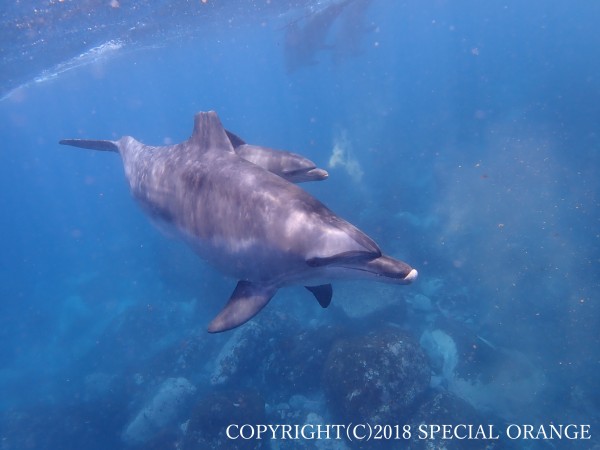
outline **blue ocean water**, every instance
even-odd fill
[[[303,439],[293,443],[224,440],[223,431],[229,423],[336,423],[362,420],[402,423],[495,423],[500,430],[506,424],[591,424],[593,440],[580,442],[500,439],[489,448],[596,448],[600,405],[599,363],[600,183],[600,37],[595,29],[600,10],[596,3],[436,1],[207,2],[105,2],[99,3],[53,2],[2,8],[1,154],[0,415],[1,447],[10,449],[203,448],[319,448],[323,443]],[[329,180],[301,186],[376,240],[385,252],[418,268],[420,276],[415,284],[404,287],[366,283],[334,285],[333,305],[324,311],[302,288],[281,289],[263,313],[236,331],[208,336],[205,327],[227,301],[236,283],[211,268],[183,244],[156,229],[131,199],[118,155],[58,146],[62,138],[116,139],[126,134],[152,146],[181,142],[190,136],[195,112],[216,110],[225,126],[250,142],[301,153],[329,171]],[[424,358],[429,379],[419,376],[419,395],[403,408],[383,410],[378,402],[394,406],[399,392],[388,348],[395,341],[411,341]],[[446,418],[431,403],[441,395],[458,413]],[[376,399],[360,397],[367,382],[378,389]],[[218,421],[210,405],[230,405]],[[361,378],[353,362],[373,368]],[[322,448],[355,448],[344,440]],[[341,367],[350,381],[338,391]],[[345,403],[358,395],[354,417]],[[394,441],[389,448],[408,448],[409,442]]]

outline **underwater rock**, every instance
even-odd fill
[[[418,293],[407,298],[407,303],[411,306],[413,310],[420,312],[427,313],[434,311],[434,308],[431,299],[423,294]]]
[[[265,363],[263,378],[266,384],[271,387],[271,394],[277,394],[272,390],[275,386],[281,393],[282,398],[288,398],[289,392],[304,393],[311,393],[320,389],[322,371],[330,349],[334,341],[345,333],[344,329],[338,326],[329,325],[320,327],[307,329],[303,331],[287,333],[279,338],[274,344],[272,352]]]
[[[396,422],[409,414],[417,398],[423,394],[429,385],[430,379],[430,371],[425,354],[411,336],[399,329],[389,327],[360,337],[342,339],[335,343],[328,356],[323,374],[325,392],[331,411],[342,419],[355,422],[388,423]]]
[[[126,428],[122,436],[123,441],[132,445],[137,445],[146,443],[159,433],[165,427],[176,424],[177,419],[181,418],[185,404],[190,395],[194,393],[197,389],[186,379],[181,377],[179,378],[169,378],[162,383],[153,397],[135,417]]]
[[[438,320],[439,328],[425,331],[421,338],[421,344],[429,356],[433,371],[432,386],[442,386],[480,411],[490,411],[508,421],[525,420],[534,412],[528,409],[538,396],[543,395],[543,388],[546,384],[546,375],[532,360],[522,353],[497,346],[473,331],[460,322],[455,322],[447,318]]]
[[[331,433],[330,438],[324,438],[318,439],[320,426],[323,431],[332,421],[315,412],[310,412],[307,414],[305,413],[292,421],[283,423],[288,423],[299,424],[300,430],[304,430],[306,438],[294,440],[285,439],[271,440],[270,450],[346,450],[349,448],[342,439],[335,439],[335,434]]]
[[[262,367],[271,356],[277,346],[286,341],[286,336],[297,336],[294,331],[298,326],[297,322],[288,315],[274,311],[266,311],[243,327],[236,329],[217,355],[210,378],[211,384],[216,386],[235,383],[236,380],[246,381],[257,374],[258,369]]]
[[[402,323],[406,316],[406,305],[404,300],[399,296],[397,287],[389,284],[371,284],[356,282],[347,282],[335,286],[335,298],[340,300],[336,303],[336,307],[340,308],[347,317],[351,319],[365,320],[370,322],[373,317],[376,322],[380,322],[385,316],[383,322],[397,324]]]
[[[445,284],[443,279],[439,278],[431,277],[421,283],[420,284],[420,289],[423,295],[429,298],[434,297],[441,293]]]
[[[210,378],[211,385],[220,385],[230,382],[242,373],[254,372],[256,361],[262,359],[260,348],[255,347],[263,334],[262,328],[256,321],[251,321],[244,327],[239,328],[234,331],[229,339],[222,348],[215,362],[215,367]]]
[[[469,403],[446,391],[431,391],[420,403],[411,421],[411,429],[413,433],[410,445],[410,450],[423,450],[442,449],[449,450],[472,449],[483,449],[490,450],[504,448],[514,448],[505,442],[497,442],[491,439],[451,439],[439,440],[439,434],[437,439],[429,439],[431,433],[427,426],[431,424],[468,424],[473,426],[475,437],[479,424],[483,433],[479,437],[491,437],[489,426],[494,425],[494,421],[478,412]],[[494,426],[495,434],[500,430],[500,426]],[[420,435],[419,426],[424,427]],[[460,428],[459,432],[464,435],[464,430]]]
[[[190,419],[185,426],[180,449],[185,450],[210,449],[257,449],[268,448],[268,442],[253,439],[249,440],[240,439],[232,440],[227,438],[226,431],[227,427],[232,424],[266,424],[265,413],[265,403],[260,393],[252,389],[215,392],[211,392],[196,405]]]
[[[320,394],[310,398],[296,394],[289,398],[287,402],[277,404],[277,405],[266,405],[266,410],[269,423],[298,424],[300,427],[309,426],[305,428],[306,437],[312,435],[317,436],[319,425],[323,431],[329,423],[335,422],[330,417],[327,410],[324,397]],[[349,449],[343,441],[332,438],[328,439],[315,439],[281,440],[275,440],[271,441],[271,450],[343,450]],[[334,433],[330,434],[333,438]]]
[[[327,411],[325,400],[321,394],[310,398],[299,394],[293,394],[287,401],[274,404],[266,404],[265,407],[268,419],[273,423],[301,424],[309,414],[325,415]]]
[[[148,288],[152,295],[147,296],[147,303],[139,303],[124,298],[122,304],[113,307],[120,309],[116,312],[111,311],[110,323],[106,324],[100,336],[91,340],[95,343],[94,349],[82,357],[86,364],[95,370],[107,373],[118,373],[125,367],[143,367],[144,376],[148,379],[164,378],[166,373],[174,375],[174,368],[165,370],[165,365],[175,365],[173,360],[176,346],[181,345],[182,339],[193,339],[192,332],[197,326],[189,302],[171,301],[165,293],[166,300],[158,300],[152,296],[159,296],[162,292]],[[209,348],[207,344],[203,348]]]
[[[443,331],[439,329],[427,330],[422,333],[420,340],[421,346],[427,354],[435,374],[432,378],[432,387],[436,387],[440,385],[447,385],[454,377],[454,372],[458,362],[458,353],[456,345],[453,339]]]

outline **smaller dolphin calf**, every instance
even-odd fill
[[[226,331],[243,324],[259,312],[282,286],[303,285],[314,295],[322,307],[328,307],[332,297],[331,279],[366,279],[397,284],[408,284],[417,277],[417,271],[405,263],[383,254],[375,242],[361,231],[336,215],[319,201],[292,182],[323,180],[328,174],[302,156],[257,146],[249,146],[238,137],[224,129],[215,111],[196,114],[193,135],[181,144],[158,147],[145,145],[128,135],[116,141],[67,139],[59,143],[78,147],[119,153],[122,157],[125,174],[134,198],[154,221],[166,225],[192,246],[199,255],[221,271],[239,280],[226,306],[209,325],[208,332]]]
[[[228,137],[235,151],[240,157],[284,178],[291,182],[297,183],[309,181],[320,181],[326,179],[328,175],[327,171],[316,167],[316,164],[310,160],[294,153],[253,145],[247,144],[240,138],[229,131],[225,130]]]

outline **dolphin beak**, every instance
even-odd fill
[[[325,170],[318,168],[317,168],[309,170],[306,174],[307,176],[310,180],[317,180],[315,181],[323,180],[328,178],[328,172]]]
[[[404,279],[404,282],[408,284],[413,282],[418,276],[418,272],[416,269],[412,269],[409,273]]]
[[[365,264],[363,269],[372,274],[376,277],[376,280],[396,284],[410,284],[418,277],[418,271],[402,261],[390,257],[385,255],[379,257],[371,260]]]
[[[319,181],[324,180],[328,178],[328,172],[325,170],[316,167],[311,169],[301,169],[290,172],[285,173],[284,177],[289,181],[296,183],[306,182],[313,181]]]

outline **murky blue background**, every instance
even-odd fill
[[[180,448],[183,424],[196,404],[216,389],[213,378],[232,334],[209,336],[203,330],[227,299],[236,283],[211,269],[188,249],[155,229],[131,200],[117,155],[58,146],[60,138],[116,139],[125,134],[151,145],[180,142],[190,135],[195,111],[216,110],[225,126],[249,142],[302,153],[330,171],[328,181],[302,186],[375,239],[384,251],[417,267],[421,278],[409,288],[368,284],[334,286],[333,306],[324,311],[301,288],[280,290],[264,314],[290,313],[295,327],[261,335],[252,345],[260,347],[264,339],[293,339],[303,332],[306,347],[316,346],[309,330],[335,324],[370,332],[392,324],[418,341],[430,360],[432,390],[447,390],[490,420],[535,423],[597,423],[599,407],[600,318],[598,293],[600,266],[600,35],[597,31],[600,6],[592,2],[374,1],[277,3],[209,2],[55,3],[2,6],[2,69],[0,196],[0,403],[2,448],[115,448],[127,446],[122,433],[168,378],[185,377],[196,389],[172,418],[141,445],[146,448]],[[323,401],[320,387],[279,387],[278,402],[303,394],[302,411],[312,409],[332,423],[337,420],[330,398]],[[236,382],[257,388],[267,404],[266,421],[278,422],[268,389],[240,371]],[[470,360],[460,345],[480,348],[485,355]],[[266,357],[257,349],[257,366]],[[331,164],[336,151],[342,163]]]

